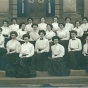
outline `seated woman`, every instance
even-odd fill
[[[29,33],[31,34],[29,34],[30,36],[30,41],[35,47],[35,43],[38,39],[39,37],[38,30],[39,32],[38,28],[38,24],[32,24],[33,31]]]
[[[53,29],[51,29],[55,32],[57,32],[59,29],[58,23],[58,19],[55,15],[55,17],[53,17],[53,24],[52,22]]]
[[[77,38],[81,39],[82,41],[82,38],[84,31],[82,27],[79,25],[82,24],[78,21],[75,22],[75,26],[76,26],[73,30],[77,31]]]
[[[51,24],[47,24],[47,29],[46,33],[45,38],[49,40],[50,46],[52,45],[52,37],[56,35],[55,32],[52,31],[53,27]]]
[[[42,23],[38,24],[39,30],[45,30],[46,32],[47,28],[46,29],[47,24],[45,22],[45,18],[41,18],[41,20],[40,18],[41,22]]]
[[[85,63],[82,63],[86,66],[84,66],[86,71],[88,72],[88,36],[86,36],[85,40],[86,38],[86,42],[83,47],[83,52],[84,58],[83,56],[84,61],[83,62]]]
[[[24,41],[22,38],[23,35],[27,33],[27,31],[25,31],[25,23],[23,21],[21,24],[20,22],[19,28],[20,28],[17,32],[18,34],[17,39],[21,44],[25,42]]]
[[[16,77],[24,77],[22,78],[27,77],[31,77],[35,76],[35,73],[32,72],[32,69],[31,64],[34,53],[34,48],[33,43],[32,45],[29,41],[30,36],[28,34],[24,34],[23,37],[23,38],[25,42],[25,44],[24,42],[21,46],[21,48],[19,56],[20,60],[19,58],[19,64],[18,62],[19,65],[16,73]]]
[[[0,28],[0,69],[4,70],[3,69],[3,65],[2,67],[3,61],[2,56],[6,54],[7,52],[7,51],[4,46],[5,40],[4,36],[2,34],[2,28]]]
[[[71,32],[71,39],[69,41],[68,47],[68,51],[69,59],[68,57],[69,61],[69,67],[72,69],[81,69],[81,63],[82,59],[81,61],[82,56],[81,52],[82,48],[81,40],[77,38],[76,39],[77,33],[77,31],[73,30]]]
[[[10,35],[11,30],[10,29],[8,26],[9,22],[5,20],[3,22],[3,26],[1,27],[2,29],[2,33],[5,38],[5,48],[6,46],[7,41],[8,42]]]
[[[35,60],[36,68],[36,70],[39,71],[46,71],[47,69],[47,64],[46,66],[48,58],[49,47],[49,43],[48,39],[46,39],[44,38],[46,34],[47,33],[43,30],[40,30],[39,33],[40,37],[36,42],[35,46],[35,50],[36,54],[35,53],[35,58],[36,62]]]
[[[59,44],[60,38],[58,36],[54,36],[52,39],[54,43],[53,47],[52,45],[51,48],[52,56],[53,57],[49,58],[50,67],[49,65],[49,71],[50,75],[55,76],[66,76],[70,74],[70,70],[67,68],[66,68],[63,57],[64,57],[65,53],[65,50],[63,46]]]
[[[6,69],[6,75],[9,76],[14,76],[15,74],[15,66],[14,65],[18,59],[20,50],[20,41],[19,43],[16,39],[17,35],[17,32],[16,31],[12,31],[10,34],[10,35],[12,39],[8,41],[6,47],[7,45],[7,54],[2,57],[4,62],[4,66],[5,64],[4,69],[5,71]]]
[[[65,48],[67,51],[68,43],[70,36],[69,31],[65,28],[65,24],[61,23],[59,23],[60,30],[57,31],[57,36],[60,37],[61,41],[60,42]]]

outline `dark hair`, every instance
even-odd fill
[[[0,28],[0,29],[2,32],[2,28]]]
[[[53,28],[54,27],[50,24],[47,24],[47,27],[49,25],[51,27],[51,31]]]
[[[71,19],[70,17],[66,17],[65,20],[66,21],[68,19],[72,20]]]
[[[4,24],[5,21],[8,25],[10,23],[6,20],[5,20],[2,22]]]
[[[56,18],[58,19],[58,17],[56,16],[54,16],[53,18],[53,22],[55,17]]]
[[[38,34],[40,35],[40,33],[44,33],[42,34],[46,35],[46,32],[43,30],[39,30]]]
[[[30,35],[26,34],[25,33],[22,37],[24,41],[25,36],[26,37],[30,38]]]
[[[30,17],[26,19],[28,20],[26,21],[29,21],[30,18],[33,22],[33,19],[34,18]]]
[[[62,24],[65,28],[65,24],[63,23],[59,23],[59,25]]]
[[[77,36],[77,31],[75,30],[73,30],[69,33],[72,34],[70,33],[75,33]]]
[[[52,41],[54,41],[54,39],[58,39],[59,42],[60,40],[61,39],[57,36],[53,36],[55,37],[52,37]]]
[[[34,23],[33,23],[31,27],[33,28],[33,26],[37,26],[38,28],[38,24]]]
[[[16,20],[17,23],[17,18],[13,18],[12,17],[11,22],[14,20]]]
[[[21,28],[24,23],[26,26],[25,22],[22,22],[19,24],[19,28]]]
[[[15,34],[17,38],[18,34],[16,31],[11,31],[10,33],[10,37],[12,34]]]
[[[82,20],[82,22],[85,18],[88,22],[88,18],[87,17],[83,17]]]
[[[81,24],[81,22],[76,20],[75,23],[76,25],[76,22],[80,22],[78,23]]]

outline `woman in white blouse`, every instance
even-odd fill
[[[53,17],[53,24],[52,22],[53,29],[51,29],[55,32],[57,32],[59,29],[58,23],[58,19],[55,15],[55,17]]]
[[[63,23],[59,23],[60,30],[57,31],[57,36],[60,37],[61,41],[60,42],[65,48],[66,52],[67,51],[68,43],[70,36],[69,31],[65,28],[65,24]]]
[[[33,72],[31,76],[31,71],[32,69],[31,64],[34,53],[34,45],[29,42],[29,40],[30,36],[28,34],[24,34],[23,37],[25,44],[24,42],[21,46],[19,57],[19,66],[17,72],[16,77],[23,77],[21,78],[30,77],[32,76],[33,78]]]
[[[84,64],[83,62],[85,70],[88,72],[88,37],[87,35],[85,39],[86,41],[86,42],[83,46],[83,50],[82,54],[84,55],[83,60]]]
[[[20,41],[19,43],[16,39],[17,35],[17,32],[16,31],[12,31],[10,34],[11,38],[12,39],[8,41],[6,47],[7,45],[7,54],[3,56],[3,59],[5,62],[4,66],[5,64],[5,69],[3,70],[6,70],[6,75],[9,76],[13,76],[16,74],[12,71],[14,70],[15,72],[15,66],[14,65],[18,59],[20,50]]]
[[[25,27],[26,25],[24,22],[20,23],[19,28],[20,29],[16,32],[18,33],[17,39],[21,44],[25,42],[24,41],[22,37],[23,35],[27,33],[27,31],[25,31]]]
[[[45,30],[46,32],[47,28],[46,29],[47,24],[45,22],[45,18],[41,18],[40,21],[42,22],[38,24],[39,30]]]
[[[60,39],[58,36],[54,36],[52,39],[54,43],[54,44],[55,45],[51,46],[51,50],[52,54],[51,53],[51,58],[48,59],[50,59],[49,62],[50,63],[49,70],[50,75],[57,76],[62,76],[69,75],[70,74],[70,70],[66,68],[64,61],[64,59],[63,59],[65,54],[65,50],[63,46],[60,44],[59,45]]]
[[[38,28],[38,24],[32,24],[33,31],[29,33],[31,34],[29,34],[30,36],[30,41],[35,47],[35,43],[39,38],[38,30],[39,32]]]
[[[49,43],[48,39],[45,38],[46,32],[44,30],[40,30],[39,33],[40,37],[36,42],[35,47],[35,51],[36,55],[35,53],[35,58],[36,62],[35,60],[36,64],[36,70],[39,71],[46,71],[47,70],[47,66],[46,65],[48,57],[49,47]]]
[[[15,18],[13,18],[11,19],[12,25],[9,26],[11,31],[16,31],[17,32],[19,28],[19,25],[17,23],[17,19]]]

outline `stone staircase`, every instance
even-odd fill
[[[61,76],[63,77],[59,76],[60,77],[55,76],[51,76],[47,73],[49,72],[41,72],[37,71],[36,73],[36,77],[34,78],[18,78],[10,77],[6,77],[5,71],[0,71],[0,87],[88,87],[88,72],[87,74],[85,70],[71,70],[70,76]]]

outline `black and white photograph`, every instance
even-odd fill
[[[84,87],[88,88],[88,0],[0,0],[0,88],[3,87],[22,87],[26,88],[26,87],[30,88],[34,87],[35,88],[43,88],[41,87],[49,88],[47,87],[54,88],[84,88]]]

